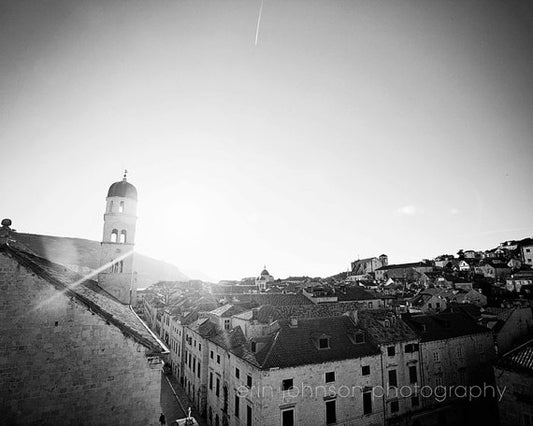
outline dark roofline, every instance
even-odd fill
[[[59,290],[76,299],[107,322],[112,324],[119,328],[123,334],[133,339],[147,348],[152,350],[151,355],[156,354],[162,354],[167,353],[164,347],[159,345],[155,345],[147,339],[140,335],[125,324],[103,309],[97,304],[78,293],[74,291],[63,283],[52,276],[38,265],[31,261],[14,249],[7,245],[1,245],[0,251],[12,256],[18,263],[32,271],[40,277],[53,285]],[[38,256],[32,255],[36,257],[41,261],[61,268],[68,269],[61,265],[56,264]],[[112,299],[116,302],[116,297]],[[88,279],[84,281],[93,281]]]

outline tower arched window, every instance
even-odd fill
[[[119,263],[119,271],[117,272],[123,273],[124,267],[124,266],[122,259]]]
[[[120,234],[120,242],[121,244],[125,244],[127,240],[126,235],[127,237],[127,232],[126,230],[122,230]]]
[[[114,229],[113,229],[111,233],[111,242],[114,243],[118,242],[118,230]]]
[[[110,201],[108,208],[108,212],[112,212],[113,208],[113,201]]]
[[[119,212],[122,213],[124,212],[124,201],[121,201],[119,205]]]

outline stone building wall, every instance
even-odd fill
[[[61,293],[48,282],[36,276],[5,255],[0,255],[0,396],[2,403],[0,424],[19,425],[71,425],[75,424],[92,425],[108,424],[121,425],[147,425],[156,424],[160,411],[161,376],[160,371],[161,361],[147,357],[146,348],[127,337],[114,325],[107,324],[105,320],[72,298]]]

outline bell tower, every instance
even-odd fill
[[[125,304],[133,305],[136,301],[136,286],[134,281],[133,264],[133,255],[136,225],[137,191],[135,187],[127,181],[127,170],[125,170],[122,180],[114,183],[109,188],[106,200],[106,209],[104,215],[103,237],[101,244],[100,267],[108,266],[98,274],[98,282],[101,287]]]

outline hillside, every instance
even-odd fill
[[[96,269],[99,265],[100,251],[100,242],[78,238],[61,237],[22,233],[16,233],[16,240],[23,244],[36,254],[53,262],[64,265],[77,272],[84,274]],[[134,257],[134,269],[137,273],[137,288],[143,288],[160,281],[184,281],[190,279],[175,266],[135,252]]]

